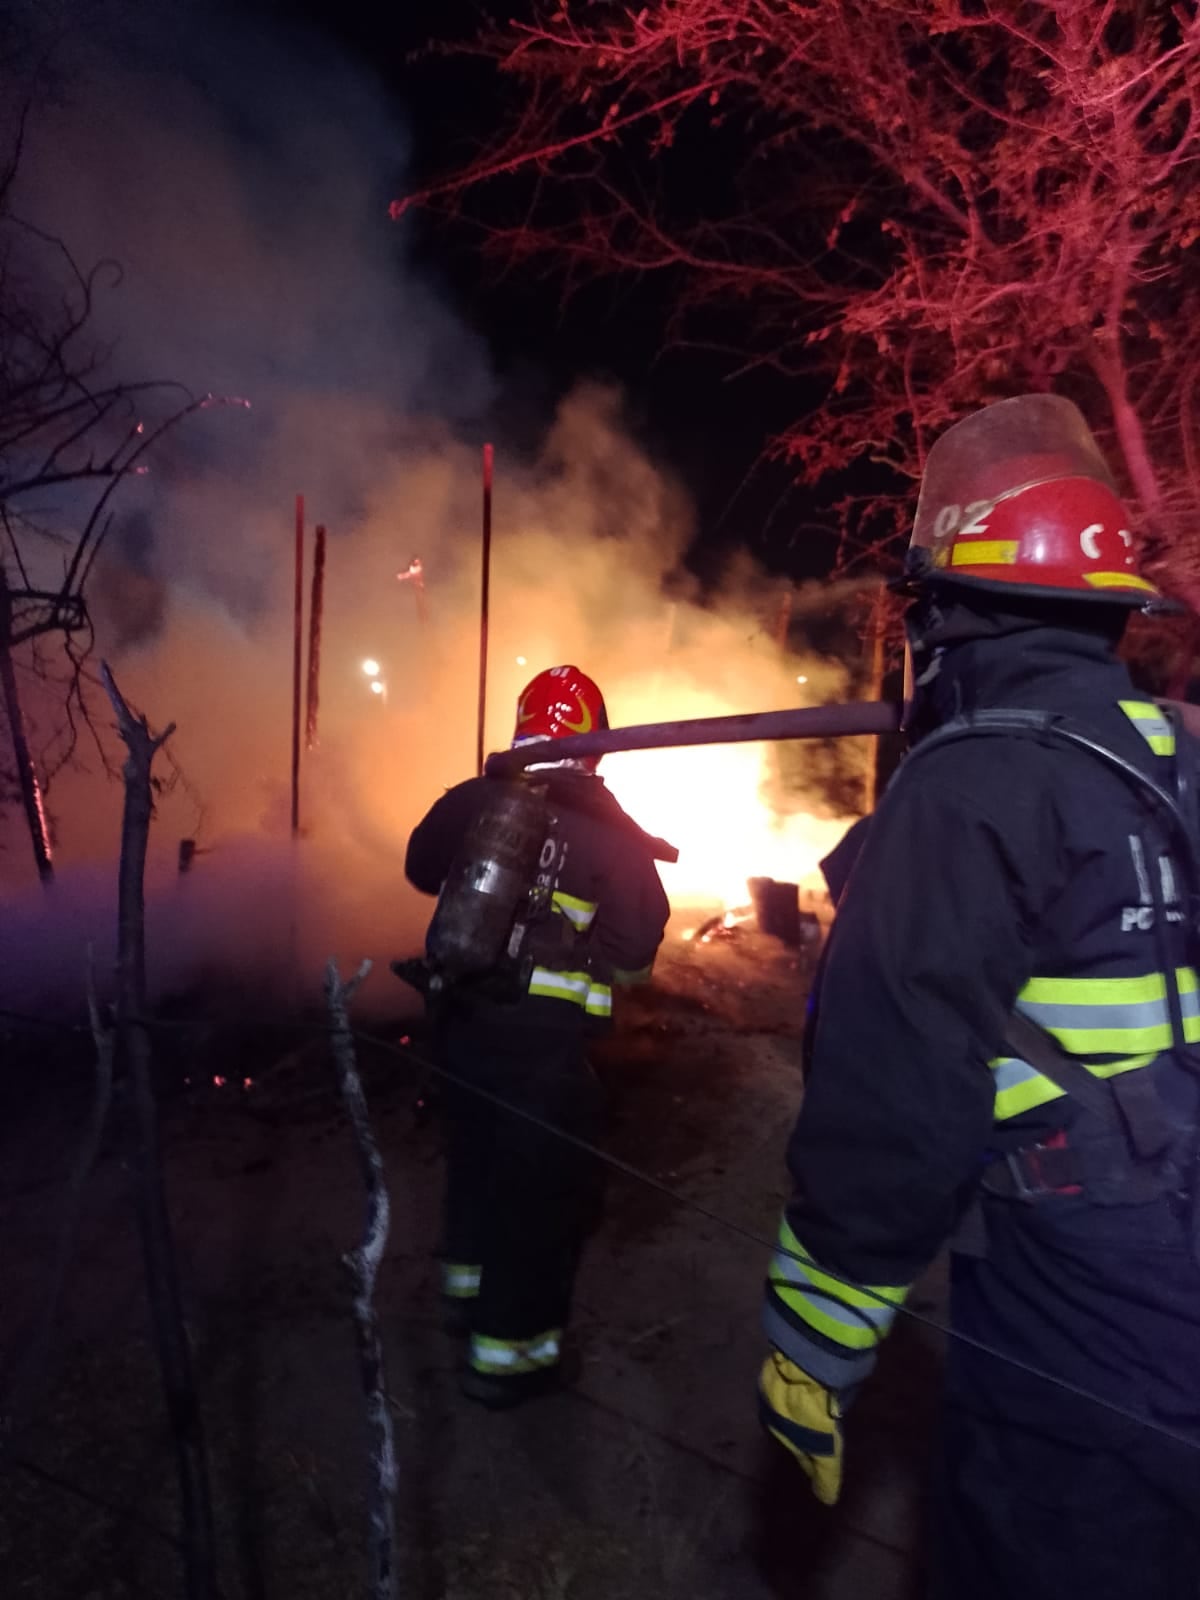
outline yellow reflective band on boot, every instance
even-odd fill
[[[874,1349],[884,1338],[908,1292],[907,1286],[856,1287],[820,1270],[800,1244],[785,1218],[779,1231],[779,1247],[771,1262],[769,1284],[787,1309],[834,1344],[857,1351]]]
[[[482,1270],[480,1265],[444,1262],[442,1266],[442,1292],[447,1298],[465,1299],[478,1297],[480,1291]]]
[[[1169,756],[1175,754],[1176,742],[1172,724],[1156,704],[1149,701],[1118,701],[1120,708],[1146,740],[1152,751],[1158,755]]]
[[[481,1373],[496,1375],[512,1375],[531,1372],[554,1366],[560,1360],[562,1329],[553,1329],[527,1340],[504,1340],[475,1333],[471,1337],[470,1362],[473,1369]]]

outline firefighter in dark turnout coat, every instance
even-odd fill
[[[1195,829],[1188,796],[1197,752],[1159,706],[1136,692],[1113,652],[1129,611],[1154,595],[1134,569],[1126,518],[1084,420],[1067,402],[1044,395],[999,403],[957,425],[930,451],[909,559],[914,745],[872,819],[837,912],[809,1036],[811,1079],[787,1155],[794,1183],[768,1285],[765,1324],[773,1349],[759,1384],[764,1424],[802,1463],[820,1500],[836,1500],[842,1471],[841,1417],[916,1276],[952,1241],[952,1328],[998,1353],[950,1340],[932,1593],[940,1600],[1178,1600],[1200,1594],[1200,1450],[1140,1424],[1130,1413],[1200,1446],[1200,1244],[1195,1191],[1200,986],[1192,918]],[[1137,774],[1168,791],[1156,801]]]
[[[487,981],[451,988],[439,1018],[439,1054],[454,1076],[589,1142],[599,1132],[602,1094],[586,1058],[587,1040],[610,1025],[614,985],[648,978],[670,910],[653,861],[662,842],[649,838],[623,811],[589,762],[556,762],[549,759],[531,769],[546,784],[564,854],[543,939],[523,993],[497,998]],[[448,1159],[442,1277],[449,1319],[470,1333],[469,1367],[461,1385],[470,1397],[492,1406],[511,1405],[552,1387],[557,1377],[571,1290],[594,1185],[593,1161],[585,1153],[468,1090],[451,1086],[445,1096]],[[538,674],[520,697],[514,744],[607,727],[601,691],[578,669],[567,665]],[[491,780],[479,777],[458,785],[438,800],[410,837],[406,874],[421,891],[437,894],[462,841],[485,802]]]

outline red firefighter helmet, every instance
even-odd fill
[[[516,722],[512,743],[514,747],[537,740],[554,739],[607,729],[609,725],[604,699],[597,684],[577,667],[565,664],[540,672],[523,690],[518,700]]]
[[[935,441],[926,460],[907,564],[909,584],[936,582],[1037,598],[1055,595],[1141,608],[1160,594],[1139,572],[1129,520],[1101,452],[1081,413],[1068,399],[1036,393],[995,403],[963,419]]]

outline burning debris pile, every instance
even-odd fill
[[[782,883],[770,878],[752,878],[747,885],[752,903],[728,909],[709,916],[697,926],[685,928],[681,934],[682,941],[699,945],[736,940],[747,926],[753,924],[759,932],[779,940],[784,946],[794,949],[810,948],[819,945],[822,934],[822,917],[816,908],[821,904],[827,916],[830,910],[828,898],[806,890],[801,906],[801,890],[796,883]]]

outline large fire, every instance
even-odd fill
[[[662,866],[662,880],[674,907],[693,906],[741,907],[749,903],[748,878],[761,875],[814,888],[822,886],[817,863],[838,842],[852,819],[822,819],[800,812],[782,817],[764,804],[763,791],[768,776],[766,751],[761,745],[726,745],[628,753],[606,757],[602,769],[609,787],[641,826],[679,847],[679,862]]]

